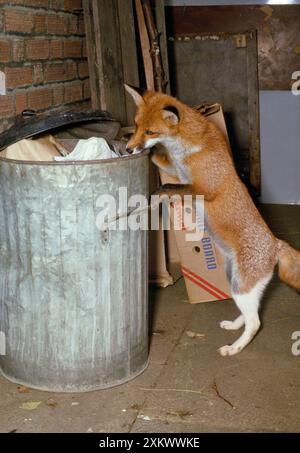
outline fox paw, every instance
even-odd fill
[[[223,356],[231,356],[237,354],[239,351],[240,353],[240,348],[235,347],[232,345],[226,345],[220,348],[219,349],[219,353]]]
[[[222,329],[231,330],[236,330],[240,327],[237,327],[235,323],[233,322],[235,321],[231,321],[225,320],[220,322],[220,326]]]

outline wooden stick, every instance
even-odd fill
[[[163,70],[164,80],[165,85],[164,88],[164,92],[170,94],[170,79],[169,74],[168,51],[168,43],[166,27],[165,9],[164,0],[155,0],[155,17],[156,27],[158,31],[159,35],[159,44]]]
[[[141,0],[135,0],[135,4],[137,16],[139,32],[142,52],[143,59],[145,72],[147,89],[150,90],[155,90],[155,87],[153,71],[153,64],[152,59],[150,53],[150,43],[146,25],[145,20],[143,9],[141,2]]]
[[[150,40],[150,52],[153,64],[154,76],[155,89],[161,92],[165,91],[166,84],[164,79],[164,75],[159,44],[159,34],[156,28],[149,0],[143,0],[143,7],[147,29]]]

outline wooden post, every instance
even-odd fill
[[[257,54],[257,31],[252,30],[253,39],[249,39],[247,45],[251,49],[247,54],[247,66],[249,69],[248,75],[252,74],[252,83],[248,83],[248,102],[250,138],[249,149],[250,182],[256,191],[257,195],[260,195],[261,187],[261,161],[260,150],[259,127],[259,98],[258,94],[259,90],[258,83],[258,70],[256,58]]]
[[[159,44],[160,50],[163,69],[164,74],[165,84],[164,91],[170,95],[170,83],[169,74],[168,51],[168,45],[166,27],[165,13],[165,9],[164,0],[155,0],[155,12],[156,24],[159,35]]]
[[[125,125],[127,121],[126,115],[125,96],[123,85],[122,56],[120,40],[120,36],[118,12],[118,0],[93,0],[93,13],[97,61],[96,62],[98,70],[98,80],[100,92],[100,100],[101,108],[108,111],[118,120]]]
[[[93,108],[107,110],[123,125],[133,124],[135,109],[130,99],[125,96],[124,83],[139,85],[139,81],[134,21],[132,0],[83,0],[85,20],[88,56],[92,104]]]
[[[119,25],[122,57],[123,77],[123,81],[128,84],[137,87],[139,86],[139,79],[138,64],[136,44],[136,35],[134,22],[133,5],[131,0],[118,0],[118,7]],[[134,120],[136,109],[136,107],[130,95],[125,91],[126,110],[127,124],[130,125],[134,124]]]
[[[86,37],[87,52],[88,58],[89,76],[91,92],[91,96],[92,108],[96,110],[101,108],[100,96],[98,80],[97,72],[96,59],[96,48],[94,36],[94,26],[93,17],[92,0],[84,0],[83,4]]]
[[[143,9],[141,2],[141,0],[135,0],[135,4],[138,22],[141,45],[145,73],[147,89],[154,91],[155,89],[154,76],[153,69],[153,65],[150,53],[150,42],[145,21]]]

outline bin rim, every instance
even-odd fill
[[[87,165],[91,165],[112,164],[110,163],[120,164],[121,162],[139,158],[146,156],[150,153],[150,149],[146,149],[141,152],[136,154],[131,154],[127,156],[104,159],[89,160],[59,161],[51,160],[53,161],[37,161],[23,160],[13,159],[2,157],[0,152],[0,161],[21,165],[30,165],[35,166],[33,165],[46,166],[63,166],[67,165],[70,166]]]

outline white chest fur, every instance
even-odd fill
[[[197,148],[185,145],[179,140],[167,138],[162,141],[162,143],[168,151],[169,156],[178,178],[182,184],[188,184],[192,183],[192,178],[191,173],[189,167],[185,164],[184,160],[189,156],[194,153],[200,150],[198,146]]]

